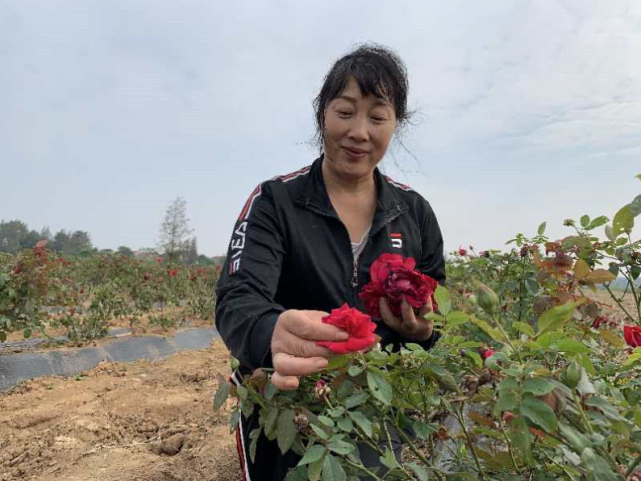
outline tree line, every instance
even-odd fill
[[[116,252],[129,257],[138,257],[154,259],[158,256],[163,256],[167,262],[190,264],[210,265],[221,263],[221,257],[209,257],[198,253],[197,240],[189,226],[189,221],[186,210],[186,201],[179,197],[169,204],[160,227],[159,239],[156,247],[146,247],[135,251],[130,247],[122,245],[115,250],[111,249],[99,249],[92,244],[90,233],[80,230],[74,231],[60,230],[53,235],[48,227],[43,228],[39,231],[30,229],[26,223],[18,219],[6,221],[0,219],[0,252],[18,254],[23,250],[32,248],[41,240],[47,240],[46,247],[63,256],[89,256]]]

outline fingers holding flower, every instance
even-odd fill
[[[412,306],[404,297],[400,303],[401,317],[396,316],[389,307],[388,298],[382,297],[379,300],[379,306],[382,320],[390,327],[401,334],[404,337],[410,340],[419,342],[429,339],[433,333],[433,321],[424,317],[424,315],[431,311],[431,305],[426,304],[420,308],[419,315],[416,315]]]

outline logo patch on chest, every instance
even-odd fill
[[[392,243],[392,247],[395,248],[402,249],[403,242],[401,233],[390,233],[390,238]]]

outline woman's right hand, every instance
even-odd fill
[[[291,309],[285,311],[279,315],[272,337],[271,346],[273,365],[275,371],[272,377],[272,383],[280,390],[295,390],[299,384],[299,377],[321,371],[328,365],[328,359],[334,355],[329,349],[316,345],[316,341],[345,341],[348,337],[348,333],[334,326],[322,323],[321,319],[329,314],[321,311]]]

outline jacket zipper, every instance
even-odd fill
[[[351,242],[347,228],[338,216],[331,215],[313,207],[306,203],[305,206],[312,211],[320,215],[331,218],[336,218],[345,230],[347,237],[353,262],[353,268],[351,282],[351,288],[352,286],[355,301],[357,296],[354,290],[358,285],[359,278],[358,277],[358,270],[359,266],[358,262],[367,245],[369,242],[370,237],[376,233],[385,226],[393,221],[404,212],[400,209],[393,215],[389,217],[374,231],[370,231],[368,238],[358,258],[355,257],[351,248]]]
[[[384,223],[379,226],[375,231],[370,230],[368,237],[361,251],[361,254],[357,257],[353,257],[353,271],[351,283],[353,289],[358,286],[358,271],[359,265],[358,263],[371,237],[381,229],[385,226],[393,221],[398,217],[399,217],[402,211],[398,211],[398,212],[386,219]],[[346,232],[347,230],[346,226],[345,228]],[[349,232],[348,235],[349,238]]]

